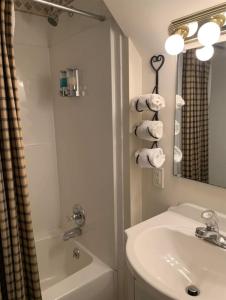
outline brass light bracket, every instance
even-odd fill
[[[223,3],[206,9],[205,9],[189,15],[173,20],[169,26],[168,30],[169,34],[170,35],[174,34],[183,27],[192,22],[196,21],[200,24],[204,24],[202,23],[207,22],[210,20],[214,21],[222,27],[224,24],[225,20],[225,16],[222,14],[226,12],[226,2]]]
[[[211,21],[216,23],[217,24],[221,27],[223,27],[224,24],[226,19],[224,15],[222,14],[221,14],[211,17]]]
[[[181,35],[184,39],[188,36],[189,30],[188,26],[184,25],[180,27],[173,33]]]

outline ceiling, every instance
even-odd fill
[[[31,0],[15,0],[15,9],[26,13],[30,13],[35,15],[42,16],[46,17],[54,13],[55,14],[60,14],[61,11],[58,9],[53,8],[46,5],[41,5],[43,4],[36,3]],[[70,6],[70,4],[74,1],[72,0],[49,0],[47,1],[51,2],[66,6]]]

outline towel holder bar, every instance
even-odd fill
[[[155,55],[150,58],[150,65],[153,70],[155,73],[155,85],[152,91],[152,94],[159,94],[159,73],[163,66],[165,62],[165,58],[164,55],[160,54],[156,55]],[[152,121],[159,121],[159,111],[154,111],[150,106],[148,100],[146,100],[146,103],[148,110],[154,112],[154,114],[152,118]],[[135,107],[137,112],[143,112],[143,110],[139,108],[139,99],[136,100]],[[158,141],[153,141],[151,145],[151,149],[160,147],[159,146],[158,143]],[[149,156],[147,156],[147,160],[150,166],[153,167],[154,167],[149,158]],[[138,154],[136,157],[136,164],[138,164],[140,155]],[[135,130],[135,134],[137,137],[137,132],[138,126],[136,126]],[[152,136],[153,135],[149,132],[150,135]]]
[[[153,70],[154,70],[155,74],[155,85],[152,92],[153,93],[159,94],[159,72],[162,68],[165,62],[165,58],[164,55],[160,54],[159,55],[155,55],[151,57],[150,61],[150,65]],[[159,113],[160,112],[156,111],[153,116],[152,121],[158,121],[159,119]],[[152,143],[151,149],[155,148],[154,147],[158,148],[158,141],[156,141]],[[147,100],[146,103],[149,108],[149,104]]]

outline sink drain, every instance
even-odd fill
[[[198,296],[200,294],[200,290],[195,286],[193,285],[191,285],[186,288],[186,293],[191,296]]]

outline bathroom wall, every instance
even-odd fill
[[[29,185],[30,198],[32,209],[33,222],[35,237],[41,237],[51,231],[55,230],[60,225],[60,207],[57,168],[55,137],[53,109],[53,96],[51,90],[51,81],[50,64],[48,44],[48,25],[42,18],[22,13],[16,13],[15,49],[15,53],[18,81],[22,124],[25,147]]]
[[[105,0],[105,2],[127,36],[129,36],[139,51],[143,59],[143,73],[142,77],[143,93],[150,92],[154,82],[154,77],[149,65],[150,56],[157,53],[163,53],[166,57],[166,63],[160,74],[160,92],[166,99],[167,106],[161,113],[161,118],[165,124],[164,138],[162,144],[166,153],[167,160],[164,167],[165,171],[165,188],[161,190],[153,186],[152,181],[152,174],[151,170],[144,170],[142,178],[143,185],[142,194],[143,220],[167,209],[171,205],[176,205],[183,202],[191,202],[200,205],[213,208],[226,213],[226,190],[224,189],[196,182],[178,178],[173,176],[173,143],[174,121],[175,96],[176,82],[176,58],[166,54],[164,48],[164,42],[168,35],[168,26],[172,20],[193,12],[221,3],[222,1],[211,0],[199,1],[191,0],[188,5],[186,0],[162,1],[150,1],[142,0],[138,2],[135,0]]]
[[[52,31],[50,49],[54,98],[54,108],[57,148],[61,205],[61,222],[64,229],[74,227],[74,223],[67,221],[67,216],[71,216],[74,204],[81,204],[87,212],[87,221],[82,236],[78,238],[85,246],[110,266],[115,267],[115,226],[114,222],[115,218],[113,158],[112,105],[111,66],[110,31],[110,20],[103,23],[85,18],[85,27],[78,21],[77,16],[71,19],[66,15],[61,18],[58,29]],[[59,71],[75,65],[80,71],[81,98],[64,98],[59,96]],[[71,27],[75,29],[77,25],[75,32],[71,32]]]

